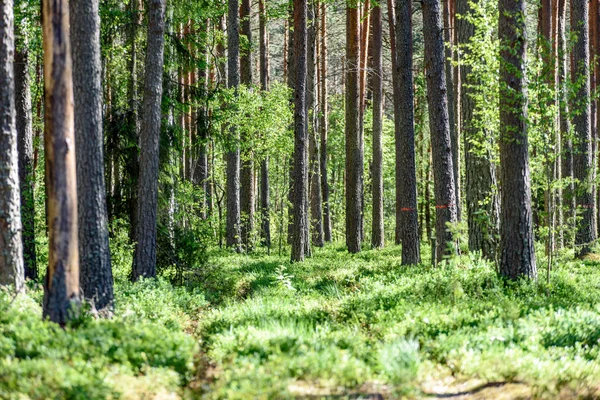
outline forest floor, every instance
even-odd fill
[[[279,399],[287,398],[434,399],[600,398],[600,264],[595,256],[585,261],[573,261],[567,253],[559,260],[547,284],[543,258],[538,258],[539,282],[506,283],[498,277],[492,265],[474,256],[462,256],[434,268],[426,258],[422,267],[400,267],[400,248],[396,246],[350,255],[339,245],[315,250],[312,258],[301,264],[290,264],[288,254],[267,256],[261,248],[251,255],[236,255],[212,249],[207,265],[190,271],[187,288],[174,287],[165,279],[129,284],[126,268],[116,267],[116,315],[110,320],[99,320],[84,315],[64,331],[40,320],[40,286],[31,285],[28,295],[15,299],[0,290],[0,398],[71,398],[75,399],[128,398],[162,398]],[[126,266],[129,261],[128,251],[114,251],[114,264]]]

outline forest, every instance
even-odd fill
[[[600,0],[0,0],[0,399],[594,399],[600,394]]]

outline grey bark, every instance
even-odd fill
[[[21,233],[20,197],[17,146],[18,139],[15,120],[14,65],[14,25],[13,0],[0,0],[0,143],[0,195],[0,285],[14,285],[15,291],[20,291],[23,285],[24,278],[23,247]]]
[[[310,225],[312,236],[312,244],[318,247],[323,247],[324,243],[323,221],[322,214],[322,201],[320,159],[320,152],[317,134],[318,134],[317,113],[317,78],[317,56],[316,52],[317,48],[317,25],[316,0],[311,0],[308,6],[307,16],[308,20],[307,39],[307,117],[310,119],[307,125],[309,140],[309,171]]]
[[[73,78],[75,113],[74,117],[77,173],[80,279],[81,294],[98,310],[111,309],[113,301],[113,281],[109,243],[107,206],[105,195],[103,137],[102,124],[102,100],[99,5],[98,0],[70,0],[70,31],[72,40]]]
[[[501,196],[500,273],[511,280],[522,276],[536,279],[537,273],[534,248],[528,146],[528,138],[526,121],[527,107],[525,64],[526,51],[525,0],[499,0],[500,77],[500,172]]]
[[[261,164],[260,198],[261,216],[261,233],[264,243],[270,251],[271,244],[270,205],[269,170],[269,159],[267,155]],[[269,90],[269,58],[267,20],[267,10],[265,4],[265,0],[259,0],[259,4],[260,58],[260,75],[261,89],[265,91]]]
[[[364,145],[360,114],[360,25],[359,10],[357,5],[347,1],[346,8],[346,111],[345,117],[346,123],[345,127],[346,147],[346,244],[350,253],[357,253],[361,251],[362,225],[363,169]]]
[[[240,183],[241,230],[242,242],[246,250],[251,249],[251,236],[254,229],[254,211],[255,199],[254,172],[253,151],[248,144],[250,136],[250,132],[242,132],[242,140],[244,150],[241,162]],[[241,25],[241,34],[246,36],[249,46],[241,52],[240,63],[241,83],[249,87],[252,85],[253,79],[252,29],[251,28],[251,11],[250,0],[242,0],[240,9]]]
[[[380,4],[376,4],[373,9],[372,16],[373,31],[372,40],[372,70],[371,75],[373,99],[373,142],[372,147],[373,157],[372,180],[373,211],[372,220],[372,238],[371,243],[374,248],[380,248],[384,247],[384,220],[383,197],[384,192],[383,183],[383,150],[382,131],[383,109],[383,79],[382,56],[382,13]]]
[[[444,49],[440,4],[440,0],[424,0],[422,4],[423,16],[423,28],[425,51],[425,66],[426,70],[428,103],[430,116],[429,120],[433,157],[434,187],[436,206],[436,222],[437,258],[439,262],[454,252],[454,247],[452,235],[447,225],[457,223],[457,200],[455,194],[455,188],[452,149],[449,122],[449,112],[445,74]]]
[[[573,172],[576,183],[576,189],[577,215],[578,219],[575,239],[576,255],[580,257],[584,256],[591,251],[591,246],[596,238],[594,222],[595,199],[593,193],[592,137],[591,132],[590,87],[590,74],[589,63],[590,59],[589,46],[589,3],[585,0],[572,0],[571,29],[576,38],[573,48],[572,69],[573,73],[572,80],[577,89],[573,97],[572,111],[574,111],[573,122],[574,133],[573,156]]]
[[[164,0],[148,0],[148,22],[147,47],[145,67],[143,114],[140,136],[140,176],[138,188],[138,207],[137,242],[135,250],[132,274],[133,281],[143,277],[156,277],[156,241],[159,161],[159,143],[161,127],[161,108],[164,53],[165,11]]]
[[[454,76],[454,67],[451,62],[454,58],[455,49],[452,40],[453,33],[451,23],[452,14],[451,9],[451,0],[443,0],[444,4],[443,9],[443,18],[445,49],[445,72],[447,87],[447,94],[449,117],[449,122],[453,163],[453,168],[457,216],[458,221],[461,217],[460,190],[460,142],[458,124],[459,117],[455,114],[459,107],[455,107],[457,96],[455,92],[455,86],[458,77]]]
[[[320,104],[321,108],[320,133],[320,157],[321,185],[323,209],[323,230],[325,242],[331,242],[332,238],[331,215],[329,199],[330,191],[328,180],[328,171],[327,166],[328,162],[328,153],[327,149],[328,143],[328,105],[327,54],[327,22],[326,3],[320,2],[321,9],[320,16],[321,22],[320,26],[321,32],[321,52],[320,56],[321,70],[321,97]]]
[[[14,67],[15,91],[16,125],[18,140],[18,161],[21,207],[21,216],[23,251],[25,278],[38,280],[38,273],[36,259],[35,230],[34,185],[34,176],[35,170],[34,166],[31,86],[29,71],[29,54],[24,41],[21,48],[15,48]],[[18,30],[15,26],[15,37]],[[17,44],[20,38],[16,37]]]
[[[289,73],[294,75],[294,130],[295,142],[294,146],[292,199],[293,209],[292,244],[291,261],[303,261],[305,257],[310,256],[308,230],[309,223],[308,212],[308,144],[306,108],[307,45],[307,0],[294,0],[293,5],[294,35],[293,44],[294,48],[293,55],[293,63],[294,67],[290,69]]]
[[[239,134],[235,128],[231,125],[229,134],[228,149],[226,155],[226,207],[227,211],[226,224],[226,246],[233,248],[237,251],[241,251],[240,222],[240,151],[238,143],[239,139]],[[238,0],[228,0],[227,38],[228,42],[227,53],[228,51],[228,87],[237,91],[240,82],[239,39],[239,25]]]
[[[498,197],[494,188],[497,186],[495,168],[491,161],[493,154],[481,155],[481,151],[473,144],[487,139],[487,131],[479,136],[474,124],[474,111],[475,105],[473,87],[484,82],[477,82],[472,75],[472,66],[463,63],[460,67],[461,71],[461,87],[460,91],[462,130],[464,136],[466,175],[466,198],[469,251],[481,251],[483,256],[489,260],[495,260],[498,243],[497,238],[499,234],[499,210]],[[456,0],[457,14],[462,17],[457,19],[458,40],[461,45],[468,45],[472,40],[474,33],[474,27],[472,23],[462,16],[470,15],[473,11],[469,0]],[[468,58],[470,51],[469,47],[464,47],[464,54]]]

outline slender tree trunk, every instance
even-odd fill
[[[73,65],[73,81],[75,108],[74,124],[77,134],[75,138],[76,149],[79,241],[80,283],[82,294],[98,310],[111,309],[113,301],[113,278],[112,274],[108,232],[108,220],[105,193],[102,117],[102,98],[100,44],[100,21],[98,0],[70,0]]]
[[[424,0],[422,4],[424,33],[425,55],[428,100],[430,117],[430,128],[433,156],[434,184],[436,205],[436,224],[437,256],[438,262],[455,252],[452,235],[447,224],[454,224],[457,220],[457,214],[452,150],[449,123],[449,113],[445,75],[444,49],[440,4],[440,0]]]
[[[68,2],[64,0],[44,0],[42,4],[44,63],[45,115],[45,143],[46,179],[48,198],[49,245],[49,262],[44,286],[43,317],[63,325],[74,316],[78,305],[80,296],[79,281],[79,261],[78,246],[76,168],[73,105],[72,66],[69,33],[69,11]]]
[[[29,53],[24,39],[19,47],[18,29],[15,25],[17,45],[15,50],[14,65],[16,124],[18,139],[17,143],[21,209],[21,219],[25,278],[38,280],[38,273],[36,259],[34,189],[35,179],[34,175],[33,128],[31,90],[31,84],[29,74]]]
[[[573,144],[570,137],[571,125],[570,115],[568,100],[568,61],[567,57],[568,53],[567,48],[568,46],[566,34],[566,8],[567,0],[558,0],[558,76],[559,88],[558,92],[559,100],[559,119],[562,154],[561,157],[561,176],[566,182],[563,188],[563,201],[565,225],[562,229],[565,245],[569,246],[573,244],[573,236],[570,232],[574,226],[575,211],[576,207],[575,201],[573,179]]]
[[[500,153],[501,210],[500,273],[511,280],[523,276],[535,279],[537,275],[533,237],[533,221],[532,217],[527,128],[525,118],[527,114],[527,104],[525,66],[526,49],[525,0],[499,0],[500,76]]]
[[[307,107],[309,147],[309,192],[310,214],[310,226],[312,234],[312,244],[318,247],[323,247],[324,241],[322,210],[321,173],[320,166],[320,152],[318,140],[318,122],[317,114],[318,110],[316,106],[318,98],[317,93],[317,35],[318,5],[316,0],[310,0],[307,13],[308,22],[307,39]]]
[[[346,145],[346,244],[350,253],[357,253],[361,251],[362,228],[361,224],[362,220],[363,178],[363,168],[364,146],[361,128],[360,104],[360,29],[359,10],[355,4],[347,2],[346,9],[346,60],[347,66],[346,77],[346,123],[345,127]]]
[[[475,104],[473,87],[483,82],[477,82],[472,75],[472,67],[464,62],[460,67],[461,83],[460,96],[461,107],[462,133],[465,138],[464,145],[466,172],[466,198],[469,246],[470,251],[481,251],[483,256],[489,260],[496,260],[497,238],[499,234],[499,209],[498,198],[495,188],[497,186],[495,169],[491,161],[492,154],[482,155],[481,149],[473,144],[487,139],[487,133],[479,133],[474,123],[474,114]],[[458,39],[461,46],[465,46],[463,51],[466,58],[470,57],[470,50],[468,46],[471,42],[474,34],[474,25],[465,17],[473,12],[471,2],[467,0],[457,0],[457,14],[461,16],[457,21]],[[483,142],[484,148],[488,148],[487,143]]]
[[[384,192],[383,183],[383,148],[382,131],[383,109],[383,79],[382,56],[382,14],[380,5],[376,4],[372,12],[373,24],[372,49],[373,59],[372,79],[373,101],[373,182],[372,186],[373,190],[372,242],[373,248],[380,248],[384,247],[384,220],[383,197]]]
[[[458,135],[457,123],[458,117],[455,113],[456,109],[455,105],[457,98],[455,91],[455,82],[457,77],[454,76],[454,67],[452,64],[455,52],[453,40],[452,14],[452,0],[443,0],[443,15],[445,54],[445,74],[447,86],[447,95],[452,155],[457,216],[458,221],[461,217],[460,192],[459,181],[460,183],[460,166],[459,162],[460,158],[460,139]]]
[[[15,119],[14,64],[14,27],[13,0],[0,0],[0,89],[0,150],[0,203],[0,286],[7,285],[14,285],[14,289],[18,292],[22,289],[24,278],[23,245],[21,234],[21,220],[19,179],[18,138]]]
[[[267,155],[261,164],[260,198],[261,216],[261,233],[264,243],[270,251],[271,245],[270,207],[269,166],[269,157]],[[261,90],[265,91],[269,91],[269,59],[267,19],[267,10],[265,0],[259,0],[259,15],[260,57],[260,74]]]
[[[161,107],[164,52],[165,7],[164,0],[149,0],[148,5],[148,29],[144,87],[143,116],[140,138],[141,155],[140,160],[140,177],[138,189],[138,227],[137,235],[138,241],[135,248],[132,276],[133,280],[137,280],[142,277],[156,277],[156,241],[159,161],[159,142],[161,126]]]
[[[328,179],[328,129],[329,125],[328,120],[328,82],[327,75],[328,71],[327,64],[327,22],[326,3],[322,0],[320,4],[321,9],[320,14],[320,18],[321,44],[320,48],[321,88],[321,98],[320,103],[321,109],[320,134],[321,149],[320,156],[321,185],[323,208],[323,230],[325,242],[332,242],[331,214],[329,201],[330,195],[330,191]]]
[[[194,182],[201,187],[200,210],[200,217],[206,220],[208,213],[208,206],[207,202],[209,197],[208,182],[209,184],[208,163],[209,119],[207,99],[208,93],[208,82],[209,78],[207,69],[209,65],[208,52],[208,48],[204,46],[201,52],[201,57],[203,62],[197,71],[198,100],[201,105],[195,110],[196,117],[196,129],[195,146],[197,149],[197,156],[196,165],[194,169]],[[207,18],[204,22],[204,28],[207,38],[210,30],[210,23]]]
[[[235,127],[231,125],[227,144],[228,148],[226,155],[226,200],[227,217],[226,224],[226,246],[234,248],[237,251],[241,251],[240,222],[240,164],[239,133]],[[228,54],[228,87],[237,91],[240,82],[239,37],[238,31],[239,25],[238,0],[228,0],[228,15],[227,28],[228,44],[227,48]]]
[[[591,251],[591,246],[596,238],[593,222],[593,217],[595,206],[592,183],[593,176],[590,107],[589,34],[588,25],[589,2],[585,0],[572,0],[571,30],[577,38],[573,48],[573,74],[572,79],[577,89],[574,98],[578,100],[573,105],[574,116],[573,121],[574,133],[576,140],[574,147],[573,165],[574,177],[576,181],[576,197],[578,218],[575,242],[577,248],[576,255],[581,258]]]
[[[306,251],[309,242],[308,231],[309,222],[308,213],[308,145],[306,103],[307,53],[307,0],[293,0],[294,34],[293,70],[294,78],[294,131],[295,139],[293,169],[293,229],[291,261],[302,261],[311,253]]]
[[[246,250],[251,249],[251,236],[254,229],[254,206],[255,202],[254,171],[253,152],[248,144],[250,137],[250,132],[242,132],[242,136],[241,140],[244,144],[241,165],[241,186],[240,190],[241,212],[241,228],[242,242]],[[241,20],[241,34],[246,37],[250,47],[244,49],[241,53],[240,65],[241,73],[241,83],[249,87],[253,84],[253,66],[251,16],[251,11],[250,0],[242,0],[240,12]]]
[[[131,23],[129,32],[130,50],[129,64],[128,68],[129,76],[128,96],[130,109],[130,127],[133,131],[133,137],[137,146],[130,146],[128,153],[128,166],[130,179],[129,188],[129,199],[128,204],[130,223],[130,237],[135,243],[136,241],[138,207],[138,195],[137,191],[140,171],[139,158],[140,131],[138,87],[137,71],[138,69],[138,51],[137,46],[138,28],[142,22],[143,5],[142,0],[130,0]]]

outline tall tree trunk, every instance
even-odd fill
[[[267,155],[261,164],[260,198],[261,216],[261,234],[265,245],[270,251],[271,243],[270,210],[269,166],[269,157]],[[259,0],[259,22],[260,50],[260,74],[261,90],[265,91],[269,91],[269,52],[268,45],[267,12],[265,0]]]
[[[558,92],[559,100],[559,119],[562,155],[561,153],[561,173],[562,179],[566,180],[563,189],[563,201],[565,226],[562,228],[565,245],[569,246],[573,244],[573,237],[570,233],[574,226],[574,222],[576,206],[574,193],[573,174],[573,144],[570,137],[571,125],[570,114],[568,100],[569,95],[568,74],[568,53],[567,49],[568,45],[566,34],[566,8],[567,0],[558,0],[558,47],[558,80],[559,88]]]
[[[383,79],[382,56],[382,14],[380,5],[376,4],[372,12],[373,24],[372,47],[373,60],[372,79],[373,101],[373,171],[372,182],[373,195],[372,236],[371,244],[375,248],[380,248],[384,247],[384,219],[383,196],[384,192],[383,183],[383,142],[382,137],[383,103]]]
[[[200,106],[196,108],[195,112],[196,116],[196,134],[194,146],[197,148],[197,156],[196,165],[194,169],[194,182],[201,187],[200,210],[200,217],[206,220],[208,213],[207,201],[208,199],[208,184],[209,180],[208,169],[208,151],[209,129],[208,102],[207,98],[208,94],[208,74],[207,68],[209,68],[208,48],[205,44],[200,53],[202,61],[200,66],[197,70],[197,86],[198,90],[197,95]],[[207,38],[210,30],[210,20],[206,19],[204,22],[204,28]]]
[[[412,9],[409,2],[398,1],[396,5],[395,24],[391,33],[392,59],[395,80],[394,85],[395,135],[396,168],[395,172],[396,182],[396,243],[402,243],[402,265],[414,265],[420,263],[420,250],[418,230],[417,188],[416,175],[414,115],[413,58]],[[391,13],[394,8],[389,5]]]
[[[136,146],[130,146],[128,153],[128,165],[130,181],[129,186],[129,199],[128,204],[130,223],[130,237],[135,243],[136,241],[138,207],[138,195],[137,191],[140,171],[139,158],[140,130],[138,84],[137,74],[138,68],[138,51],[137,47],[138,27],[142,24],[143,0],[130,0],[131,25],[128,33],[129,37],[130,53],[128,69],[129,74],[128,91],[128,97],[130,109],[130,127]]]
[[[359,9],[356,4],[347,1],[346,8],[346,112],[345,118],[346,122],[345,128],[346,144],[346,244],[350,253],[358,253],[361,249],[362,229],[363,165],[364,150],[363,136],[361,128],[360,105],[360,29]]]
[[[98,0],[71,0],[70,5],[71,16],[70,25],[72,42],[73,72],[73,83],[75,107],[74,125],[77,133],[75,137],[76,150],[79,240],[80,284],[83,296],[98,310],[111,309],[113,301],[113,281],[108,232],[108,219],[105,192],[102,117],[102,97],[100,47],[100,21]]]
[[[423,29],[425,49],[425,62],[427,81],[427,88],[430,119],[429,119],[433,155],[434,185],[436,208],[436,222],[437,258],[439,262],[453,252],[449,248],[454,248],[452,235],[447,224],[454,224],[457,220],[457,214],[452,150],[450,133],[448,100],[446,96],[447,88],[445,76],[444,45],[442,34],[442,25],[440,9],[440,0],[424,0],[422,4],[423,14]]]
[[[248,144],[251,132],[242,132],[242,141],[244,149],[241,164],[241,184],[240,193],[241,209],[241,217],[242,223],[241,228],[242,242],[246,250],[249,250],[251,246],[251,236],[254,229],[254,209],[255,199],[253,151]],[[242,51],[240,63],[241,73],[241,83],[249,87],[252,85],[253,78],[252,45],[251,12],[250,0],[242,0],[240,12],[241,20],[241,34],[246,36],[249,46]]]
[[[579,258],[591,252],[591,246],[596,238],[593,222],[593,217],[595,206],[595,201],[592,188],[593,169],[592,160],[592,145],[590,111],[590,101],[589,38],[588,23],[589,3],[585,0],[572,0],[571,30],[577,38],[573,48],[573,74],[572,79],[577,89],[574,98],[578,101],[572,105],[574,113],[573,121],[574,135],[577,140],[574,145],[573,168],[576,185],[576,197],[578,218],[575,242],[577,249],[576,254]]]
[[[69,32],[69,9],[67,0],[43,0],[42,7],[44,63],[45,117],[45,143],[46,179],[48,198],[49,245],[49,262],[44,285],[43,316],[62,325],[75,315],[74,311],[78,308],[80,294],[79,283],[79,261],[78,246],[76,169],[73,104],[72,68]]]
[[[497,184],[496,175],[491,154],[482,155],[480,147],[473,144],[480,142],[482,137],[486,140],[489,135],[479,133],[474,123],[474,113],[475,103],[473,87],[483,82],[477,82],[472,75],[472,67],[464,62],[460,67],[461,83],[460,96],[461,107],[462,133],[465,139],[464,144],[466,180],[466,198],[469,251],[481,251],[483,256],[489,260],[495,260],[498,243],[497,239],[499,232],[499,209],[498,198],[495,188]],[[468,58],[470,54],[469,45],[473,39],[474,31],[474,26],[469,19],[465,17],[473,13],[471,2],[467,0],[457,0],[457,14],[461,16],[457,20],[458,39],[459,43],[463,47],[464,57]],[[484,148],[488,147],[484,141]]]
[[[136,236],[138,240],[135,250],[132,273],[133,280],[137,280],[142,277],[156,277],[156,245],[159,157],[159,143],[161,127],[161,108],[164,53],[165,7],[164,0],[148,0],[148,20],[147,49],[145,65],[144,93],[143,106],[143,117],[140,135],[140,147],[141,151],[140,164],[140,177],[138,189],[138,230]]]
[[[239,133],[235,127],[231,125],[227,145],[228,147],[226,155],[226,206],[227,210],[226,229],[226,246],[234,248],[237,251],[241,251],[240,222],[240,162]],[[228,87],[237,91],[240,81],[240,61],[239,57],[240,51],[238,30],[239,26],[238,0],[228,0],[228,11],[227,30],[228,44],[227,48],[228,54]]]
[[[321,95],[320,104],[321,108],[320,135],[320,157],[321,185],[323,209],[323,230],[325,242],[331,242],[332,238],[331,215],[329,199],[330,195],[330,191],[328,179],[328,148],[328,104],[327,55],[327,22],[326,3],[321,0],[320,5],[321,9],[320,14],[320,28],[321,34],[320,57]]]
[[[34,173],[33,134],[32,104],[31,95],[31,84],[29,74],[29,54],[25,40],[19,44],[18,29],[15,25],[15,33],[17,44],[15,49],[14,66],[15,92],[16,121],[19,177],[20,190],[22,235],[25,278],[38,280],[38,273],[36,259],[34,189],[35,180]]]
[[[533,221],[532,217],[527,128],[526,124],[527,106],[525,66],[526,48],[525,0],[499,0],[500,76],[500,158],[501,208],[500,273],[511,280],[521,276],[536,278],[537,274],[533,238]]]
[[[20,198],[18,162],[18,137],[15,120],[14,63],[14,25],[13,0],[0,0],[0,89],[0,150],[0,203],[0,285],[14,285],[14,289],[18,292],[22,289],[24,278],[23,247],[21,232]]]
[[[310,214],[310,226],[312,234],[312,244],[318,247],[323,247],[324,243],[324,238],[322,212],[322,201],[320,159],[320,152],[318,140],[318,120],[317,115],[318,111],[316,107],[317,101],[317,27],[318,13],[317,9],[318,5],[316,0],[310,0],[307,13],[308,22],[307,39],[307,117],[309,121],[307,125],[309,141],[309,192]]]
[[[459,132],[457,128],[458,117],[455,112],[457,109],[455,105],[457,98],[455,91],[455,82],[457,78],[454,74],[454,67],[452,64],[455,52],[453,40],[452,14],[452,0],[443,0],[444,4],[443,9],[443,20],[445,48],[445,74],[447,86],[447,92],[449,123],[453,164],[453,168],[455,192],[457,215],[459,221],[461,217],[460,190],[460,162],[460,139],[458,135]]]
[[[307,53],[307,0],[294,0],[293,5],[294,33],[293,46],[293,62],[294,68],[289,72],[294,74],[294,134],[295,138],[293,168],[293,227],[291,261],[302,261],[311,254],[307,249],[309,243],[308,230],[309,223],[308,212],[308,145],[306,103]]]

